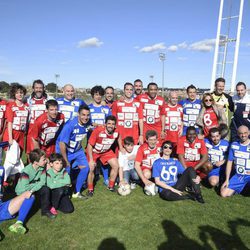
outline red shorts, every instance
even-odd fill
[[[150,170],[148,171],[152,172],[152,168],[149,168],[145,166],[141,166],[141,170],[143,171],[146,170]]]
[[[94,163],[95,162],[99,159],[103,165],[109,164],[108,163],[108,161],[114,158],[117,158],[116,154],[112,151],[114,150],[109,149],[111,150],[106,151],[108,152],[101,153],[97,154],[99,153],[93,153],[95,152],[92,153],[93,159]],[[89,162],[89,157],[87,154],[87,158]]]
[[[49,158],[49,156],[53,153],[55,153],[55,145],[53,144],[54,145],[46,146],[41,146],[43,145],[40,146],[41,150],[42,150],[46,153],[46,157]]]

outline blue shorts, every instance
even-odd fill
[[[70,163],[72,168],[76,169],[79,167],[77,166],[82,166],[89,167],[89,165],[85,154],[83,150],[80,150],[74,153],[68,153],[67,158],[68,156],[68,160]]]
[[[209,172],[208,177],[209,178],[213,176],[216,176],[222,178],[220,177],[225,177],[225,175],[226,165],[222,165],[221,167],[215,167]]]
[[[250,175],[240,175],[237,174],[233,175],[231,179],[229,181],[228,189],[229,188],[233,190],[237,193],[241,193],[245,186],[249,183],[250,183]]]
[[[11,201],[12,200],[9,200],[5,202],[0,202],[0,222],[7,220],[12,219],[16,216],[15,215],[11,215],[9,212],[8,207],[9,209],[9,205]]]

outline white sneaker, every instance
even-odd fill
[[[88,199],[88,197],[84,195],[83,195],[79,192],[77,193],[72,194],[72,198],[84,199],[82,200],[87,199]]]
[[[136,189],[136,183],[131,183],[130,186],[131,190]]]

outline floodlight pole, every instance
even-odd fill
[[[164,53],[159,53],[159,58],[162,63],[162,97],[164,97],[164,63],[166,59],[166,54]]]
[[[58,96],[58,79],[60,76],[60,74],[55,74],[56,84],[56,99]]]

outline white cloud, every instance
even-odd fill
[[[188,47],[188,45],[185,41],[179,44],[178,45],[179,48],[184,49]]]
[[[91,38],[79,41],[77,47],[80,48],[95,47],[99,47],[104,43],[102,42],[98,39],[99,38],[93,37]]]
[[[172,45],[168,47],[167,50],[171,52],[176,52],[178,50],[178,46],[176,45]]]
[[[140,52],[143,52],[148,53],[157,51],[166,49],[166,47],[164,43],[159,43],[149,46],[144,47],[140,49]]]
[[[204,39],[204,40],[193,43],[189,45],[189,49],[191,50],[203,52],[209,52],[213,50],[215,44],[215,40],[217,39]]]

